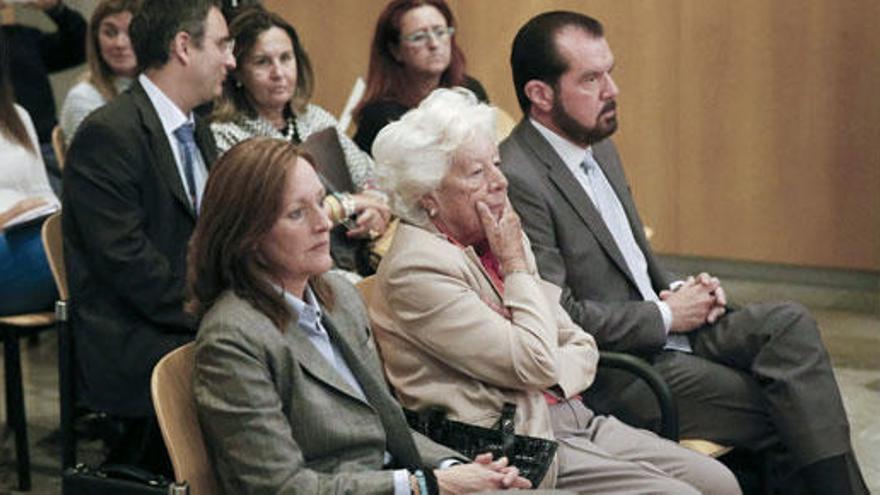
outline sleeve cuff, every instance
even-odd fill
[[[457,465],[462,464],[463,463],[459,460],[455,458],[448,458],[441,460],[437,467],[440,469],[444,469]]]
[[[411,495],[409,479],[410,474],[408,470],[405,469],[393,470],[393,477],[394,495]]]
[[[660,311],[665,331],[668,336],[671,329],[672,321],[672,314],[668,304],[663,301],[653,301],[657,306],[659,311]]]

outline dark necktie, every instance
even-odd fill
[[[194,137],[194,125],[191,123],[184,123],[173,132],[178,141],[182,150],[184,175],[188,192],[194,211],[198,214],[197,192],[194,175],[195,157],[198,152]]]

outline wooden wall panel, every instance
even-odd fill
[[[880,86],[880,35],[874,27],[880,16],[880,3],[873,0],[738,0],[592,0],[449,0],[459,22],[458,40],[467,55],[470,72],[484,83],[493,102],[519,118],[508,62],[511,41],[517,29],[531,16],[550,9],[585,10],[603,22],[618,64],[614,75],[621,89],[619,103],[621,126],[616,136],[641,213],[656,230],[655,248],[664,253],[880,271],[880,101],[877,93]],[[385,0],[265,0],[265,4],[295,23],[313,60],[318,80],[315,101],[336,114],[341,110],[356,77],[365,73],[373,26]]]
[[[680,187],[687,191],[678,203],[679,241],[676,252],[681,254],[877,270],[880,266],[880,163],[876,138],[880,115],[877,93],[880,73],[873,59],[878,52],[880,40],[872,26],[880,16],[876,2],[817,2],[744,0],[736,3],[694,0],[682,3],[681,75]]]

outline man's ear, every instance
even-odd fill
[[[174,58],[181,62],[181,64],[186,65],[190,63],[192,55],[191,51],[193,41],[191,35],[184,31],[180,31],[171,39],[169,50],[169,58]]]
[[[546,113],[550,112],[554,104],[554,90],[552,86],[544,81],[536,80],[529,80],[524,87],[524,92],[526,96],[531,102],[532,106]]]

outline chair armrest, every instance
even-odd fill
[[[656,397],[660,411],[660,429],[659,434],[665,438],[677,442],[679,437],[677,404],[671,390],[661,375],[643,359],[629,354],[607,351],[600,351],[599,366],[627,371],[644,381],[650,388]]]

